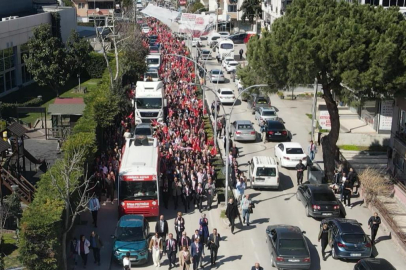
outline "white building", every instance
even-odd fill
[[[216,13],[218,13],[219,17],[219,21],[241,20],[242,12],[237,11],[241,6],[243,2],[243,0],[219,0],[221,1],[213,0],[200,0],[203,5],[207,8],[209,12]],[[220,4],[220,8],[217,7],[218,3]]]
[[[72,29],[76,29],[76,13],[74,8],[48,7],[44,7],[37,9],[33,7],[32,0],[13,0],[13,5],[10,5],[8,1],[0,1],[0,93],[0,97],[4,96],[32,82],[32,77],[27,71],[22,57],[28,50],[27,43],[29,38],[33,36],[33,29],[42,24],[51,24],[51,12],[58,12],[60,15],[60,24],[62,40],[66,41]],[[2,5],[2,2],[8,2],[8,5]]]

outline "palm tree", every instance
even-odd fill
[[[262,17],[262,11],[261,4],[261,0],[244,0],[239,10],[239,11],[243,11],[242,20],[245,21],[248,17],[249,22],[252,23],[254,22],[254,18],[256,19]]]

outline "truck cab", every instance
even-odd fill
[[[164,123],[164,107],[166,106],[164,90],[164,86],[162,81],[151,82],[147,81],[138,81],[136,86],[134,102],[135,112],[135,124],[146,123],[151,123],[152,121],[156,121],[159,123]]]

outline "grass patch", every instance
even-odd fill
[[[385,152],[387,151],[387,147],[386,146],[376,145],[366,146],[348,145],[338,145],[339,149],[349,151],[380,151]]]
[[[16,239],[14,239],[15,234],[11,232],[4,232],[3,235],[4,244],[3,247],[4,256],[5,269],[21,266],[22,265],[19,261],[18,259],[19,253]]]
[[[310,114],[306,113],[306,116],[310,119],[312,119],[312,114]]]
[[[221,218],[226,218],[226,210],[221,210],[220,217]]]

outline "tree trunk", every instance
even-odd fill
[[[324,95],[324,99],[326,103],[327,109],[330,115],[331,129],[327,136],[323,137],[322,142],[324,168],[327,181],[332,181],[333,179],[335,167],[335,159],[337,155],[337,148],[336,144],[339,138],[340,122],[337,104],[334,100],[332,94],[331,94],[329,85],[324,85],[323,83],[322,87]]]
[[[62,244],[61,242],[62,248],[62,252],[63,264],[64,270],[68,270],[67,253],[67,248],[66,250],[67,242],[66,244],[67,239],[67,235],[69,226],[69,220],[70,206],[68,201],[66,204],[65,202],[65,215],[64,226],[62,234]]]

